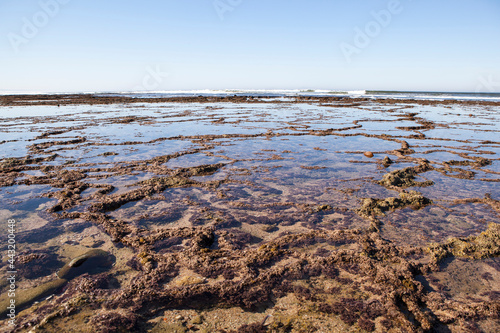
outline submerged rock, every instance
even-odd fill
[[[75,277],[85,273],[89,273],[91,274],[100,271],[104,268],[108,268],[112,266],[115,260],[114,256],[111,255],[107,252],[100,249],[94,249],[89,251],[84,254],[73,259],[57,272],[57,275],[59,278],[69,280]]]
[[[62,287],[70,280],[84,273],[94,274],[110,268],[115,261],[115,257],[107,252],[99,249],[93,249],[80,256],[76,257],[68,263],[60,270],[56,273],[57,279],[50,281],[32,289],[22,290],[18,290],[15,301],[16,311],[44,297],[46,297],[55,292]],[[0,315],[7,313],[7,307],[10,303],[10,298],[4,297],[0,298]]]

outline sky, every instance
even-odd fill
[[[114,0],[0,0],[0,92],[86,92],[224,89],[301,89],[500,92],[500,0],[302,0],[144,0],[140,1]]]

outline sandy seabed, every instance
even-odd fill
[[[89,95],[0,96],[0,220],[16,219],[16,326],[9,325],[6,314],[8,283],[7,232],[1,233],[0,332],[481,332],[498,332],[500,307],[500,140],[500,103],[475,101],[437,101],[324,97],[209,97],[141,98]]]

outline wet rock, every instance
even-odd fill
[[[393,162],[388,156],[385,156],[382,161],[382,165],[385,167],[389,167]]]
[[[465,238],[451,238],[446,243],[431,245],[428,249],[436,263],[440,262],[443,259],[450,256],[463,257],[477,259],[492,257],[500,255],[500,224],[496,223],[490,223],[487,230],[476,236],[472,236]]]
[[[54,271],[54,269],[60,268],[64,264],[58,260],[58,256],[54,253],[50,251],[33,251],[27,254],[20,254],[16,261],[20,264],[17,269],[18,275],[28,279],[34,279],[39,277],[48,275]]]
[[[115,156],[119,154],[115,152],[106,152],[98,155],[99,156],[105,156],[103,157],[111,156]]]
[[[421,194],[421,193],[414,191],[404,192],[399,194],[399,197],[392,197],[382,200],[380,199],[366,198],[362,200],[362,206],[355,211],[361,216],[371,218],[377,216],[383,216],[385,212],[408,207],[415,209],[420,209],[432,203],[432,201]]]
[[[199,325],[203,323],[203,317],[199,315],[194,316],[191,320],[191,324],[194,325]]]
[[[323,211],[332,210],[333,208],[332,206],[325,204],[323,205],[319,205],[316,209],[319,213],[319,211]]]
[[[278,229],[276,225],[271,225],[265,224],[261,226],[262,230],[266,232],[273,232],[278,230]]]
[[[419,166],[415,167],[408,167],[400,170],[396,170],[389,173],[385,174],[381,180],[376,183],[386,187],[397,187],[404,188],[416,186],[423,187],[430,186],[434,184],[434,182],[430,181],[419,182],[415,181],[415,177],[419,174],[431,170],[430,164],[423,162]]]
[[[410,146],[406,141],[402,141],[401,144],[401,149],[395,150],[394,152],[398,154],[403,156],[408,155],[410,155],[414,153],[415,152],[414,150],[410,148]]]
[[[101,333],[122,332],[132,332],[136,325],[137,319],[135,314],[129,312],[125,314],[122,312],[107,312],[105,313],[100,313],[91,318],[89,323],[93,329],[97,332]]]
[[[104,269],[108,269],[114,262],[115,257],[102,250],[94,249],[72,260],[57,272],[57,279],[48,282],[31,289],[19,291],[17,294],[16,307],[20,309],[34,302],[55,292],[67,284],[68,281],[84,273],[93,273],[100,272]],[[7,305],[10,299],[1,297],[0,301],[0,311],[4,312],[6,311],[1,309],[7,309]]]
[[[449,161],[442,163],[446,166],[470,166],[478,168],[490,165],[492,164],[492,160],[481,157],[472,157],[475,161],[465,160],[460,161],[454,160]]]
[[[57,272],[57,275],[59,278],[68,280],[73,278],[84,273],[89,273],[101,271],[104,269],[107,269],[113,265],[115,258],[107,252],[99,249],[93,249],[80,256],[77,257],[72,260]]]
[[[364,152],[364,156],[369,157],[367,158],[371,158],[375,155],[371,152],[369,151],[365,151],[367,152]]]
[[[188,332],[186,327],[183,324],[179,323],[169,323],[165,321],[162,321],[153,328],[151,329],[151,333],[183,333]]]
[[[185,275],[174,280],[172,284],[179,286],[188,286],[202,284],[206,282],[206,279],[198,276],[190,275]]]

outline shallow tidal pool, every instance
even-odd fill
[[[7,318],[9,264],[7,231],[1,234],[1,331],[66,332],[345,332],[370,331],[383,332],[464,331],[490,332],[499,331],[500,289],[500,187],[499,152],[500,106],[427,105],[370,101],[349,105],[308,101],[254,99],[250,102],[195,102],[129,103],[104,105],[0,106],[0,221],[16,220],[16,321],[10,326]]]

